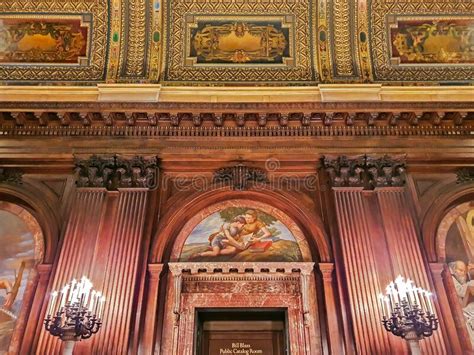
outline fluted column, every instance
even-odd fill
[[[338,309],[336,305],[336,294],[334,291],[334,282],[333,277],[335,268],[333,263],[319,263],[319,269],[321,273],[323,282],[325,303],[326,309],[328,333],[330,352],[332,354],[343,354],[344,350],[341,336],[342,332],[339,326],[338,313]]]
[[[106,190],[101,188],[90,189],[85,188],[76,190],[76,192],[72,210],[62,244],[59,259],[54,268],[54,275],[52,278],[51,289],[59,289],[73,278],[81,277],[83,275],[89,275],[92,269],[93,257],[92,252],[95,248],[97,238],[106,203]],[[61,341],[56,337],[52,336],[41,327],[39,339],[36,350],[36,354],[56,354],[60,352],[61,346]],[[49,301],[49,297],[44,297],[44,308]]]
[[[147,281],[148,281],[147,288],[146,311],[144,325],[140,343],[139,354],[150,354],[154,353],[154,346],[155,332],[157,320],[157,310],[159,306],[158,302],[160,279],[164,264],[148,264]],[[160,348],[159,343],[156,348]]]
[[[87,275],[94,284],[94,288],[102,292],[106,298],[101,329],[88,340],[75,343],[74,354],[127,354],[138,338],[138,332],[134,331],[139,319],[140,290],[142,278],[146,265],[142,260],[147,255],[144,240],[149,190],[156,187],[158,170],[155,158],[147,159],[140,157],[126,158],[117,156],[93,157],[84,160],[76,159],[76,174],[78,187],[57,263],[54,268],[54,276],[51,289],[59,289],[71,279]],[[36,354],[58,354],[61,348],[61,341],[42,330],[36,350]]]
[[[447,340],[450,343],[453,354],[460,354],[472,350],[469,336],[464,327],[458,327],[465,322],[462,312],[456,312],[459,308],[450,306],[450,300],[457,300],[458,296],[455,292],[454,285],[451,287],[446,287],[447,283],[452,283],[451,275],[447,269],[447,265],[443,263],[431,263],[430,267],[439,306],[440,306],[438,310],[439,314],[438,317],[446,330]],[[447,290],[451,290],[452,294],[448,295]]]
[[[411,211],[411,202],[407,197],[404,187],[388,187],[386,188],[377,188],[375,192],[378,198],[384,229],[386,236],[390,259],[392,264],[393,270],[396,275],[400,274],[405,277],[413,279],[417,285],[425,289],[432,290],[429,277],[429,270],[424,261],[419,242],[417,227]],[[434,333],[430,338],[424,340],[420,343],[423,354],[439,354],[447,352],[445,339],[449,338],[446,333],[447,329],[441,325],[440,329]],[[439,305],[437,298],[434,299],[438,311]]]
[[[352,318],[356,352],[360,354],[375,354],[390,353],[392,346],[388,339],[388,335],[381,324],[382,312],[379,306],[377,295],[383,288],[378,278],[377,259],[374,250],[374,245],[380,237],[375,233],[371,227],[368,214],[369,208],[364,197],[363,188],[344,188],[334,188],[334,193],[343,260],[346,277],[346,284]],[[398,351],[403,351],[403,348],[397,347]]]
[[[38,278],[37,282],[31,310],[25,327],[23,339],[21,343],[20,354],[29,354],[33,346],[34,338],[37,328],[41,329],[43,324],[42,319],[45,309],[43,306],[43,300],[45,296],[50,278],[52,266],[51,264],[41,264],[37,266]]]
[[[93,337],[93,350],[98,353],[109,354],[122,354],[127,353],[130,339],[134,310],[134,298],[138,277],[138,271],[140,252],[147,202],[147,189],[120,189],[117,205],[117,209],[112,233],[104,258],[107,262],[102,283],[102,290],[107,299],[103,315],[104,322],[101,330]]]

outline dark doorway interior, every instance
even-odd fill
[[[195,345],[195,353],[198,355],[228,355],[232,354],[249,355],[253,354],[258,355],[287,355],[287,343],[288,339],[287,334],[287,314],[285,309],[197,309],[196,314]]]

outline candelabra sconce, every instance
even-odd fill
[[[74,279],[62,288],[60,294],[56,291],[52,292],[50,301],[44,322],[45,328],[51,335],[59,337],[64,343],[64,354],[72,354],[75,342],[90,338],[94,334],[98,332],[102,324],[102,316],[104,307],[105,299],[101,292],[92,289],[93,286],[89,279],[83,276],[79,282]]]
[[[431,293],[415,286],[413,282],[408,278],[405,283],[403,277],[398,276],[396,280],[387,286],[385,295],[379,293],[379,299],[381,303],[383,314],[382,322],[386,330],[397,336],[401,337],[407,341],[412,355],[420,355],[421,351],[419,342],[423,339],[431,336],[438,328],[438,320],[434,312]]]

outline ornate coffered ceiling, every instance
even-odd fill
[[[319,84],[364,83],[380,83],[386,85],[470,85],[474,77],[474,5],[470,0],[173,0],[2,0],[0,4],[0,82],[4,85],[93,85],[104,83],[160,84],[164,86],[246,86],[250,85],[301,86],[315,86]]]

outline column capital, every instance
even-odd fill
[[[334,268],[334,263],[319,263],[318,265],[324,281],[332,281],[333,274],[335,267]]]
[[[52,264],[40,264],[36,266],[37,271],[40,276],[40,278],[49,277],[50,274],[52,269]]]
[[[136,156],[130,157],[115,155],[100,156],[94,155],[84,158],[75,156],[74,160],[76,180],[77,187],[102,188],[109,190],[116,190],[120,188],[146,188],[150,189],[157,188],[159,171],[158,166],[158,158],[155,156],[150,157]]]
[[[148,265],[147,269],[151,279],[159,279],[161,275],[162,269],[163,271],[164,264],[148,264]]]
[[[391,156],[387,155],[379,156],[357,155],[359,156],[324,156],[322,159],[322,165],[328,175],[333,188],[350,187],[362,187],[366,189],[370,189],[382,187],[401,187],[405,185],[406,157],[402,155]]]
[[[430,269],[433,275],[438,276],[442,276],[442,272],[446,269],[446,264],[444,263],[429,263]]]

